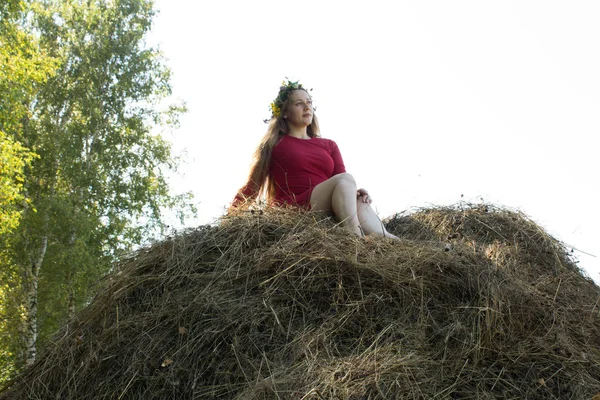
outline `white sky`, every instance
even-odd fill
[[[276,96],[280,83],[286,76],[311,88],[323,136],[338,142],[348,171],[355,176],[360,187],[367,188],[381,217],[417,207],[483,201],[521,210],[557,238],[586,253],[576,252],[581,265],[596,282],[600,282],[600,209],[598,147],[596,137],[600,131],[600,2],[596,1],[323,1],[229,1],[155,0],[159,12],[148,43],[162,49],[173,72],[174,98],[187,101],[189,112],[182,118],[180,129],[165,136],[174,143],[175,152],[185,152],[187,160],[175,185],[178,191],[193,190],[199,205],[199,225],[219,217],[247,176],[253,152],[267,129],[262,120],[270,116],[268,105]]]

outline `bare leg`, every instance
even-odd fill
[[[388,233],[383,224],[375,212],[372,208],[369,203],[363,202],[362,198],[357,198],[357,210],[358,218],[359,222],[365,233],[365,234],[369,235],[384,236],[390,238],[399,240],[399,238],[389,232]]]
[[[314,188],[310,200],[312,209],[319,211],[331,211],[345,228],[359,236],[363,235],[360,227],[357,210],[357,203],[356,199],[357,193],[357,187],[354,178],[349,173],[341,173],[321,183]]]

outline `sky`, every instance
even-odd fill
[[[172,71],[173,101],[185,101],[188,109],[177,130],[162,133],[184,160],[178,176],[172,180],[176,192],[192,191],[198,204],[198,218],[186,226],[215,222],[246,180],[254,150],[267,130],[263,120],[270,117],[269,107],[283,79],[298,80],[311,91],[323,137],[334,140],[341,150],[347,169],[371,195],[374,207],[382,219],[406,210],[455,204],[459,202],[490,203],[522,212],[574,252],[586,274],[600,284],[600,196],[598,175],[600,170],[597,140],[600,128],[600,1],[480,1],[264,1],[155,0],[157,15],[147,43],[162,50]]]

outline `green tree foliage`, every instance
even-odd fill
[[[150,28],[154,12],[150,0],[50,0],[33,4],[31,20],[41,47],[55,63],[54,73],[41,86],[29,108],[31,113],[22,119],[12,139],[37,154],[25,168],[27,179],[22,183],[30,205],[24,209],[18,230],[11,243],[11,265],[16,266],[21,287],[23,320],[21,335],[24,361],[29,364],[35,359],[37,346],[74,312],[75,308],[89,298],[88,287],[107,271],[117,255],[148,238],[149,233],[161,229],[161,214],[166,208],[183,210],[187,196],[171,196],[165,177],[167,172],[177,167],[168,145],[153,129],[175,123],[184,108],[174,106],[161,111],[161,101],[170,94],[170,74],[159,52],[146,46],[143,38]]]
[[[20,205],[25,199],[23,194],[24,170],[25,166],[31,162],[33,154],[18,143],[13,141],[0,130],[0,235],[6,235],[19,226],[20,214]]]
[[[23,195],[24,169],[32,159],[33,153],[15,139],[24,119],[30,117],[30,105],[41,84],[46,81],[54,67],[53,60],[42,51],[34,37],[25,30],[21,22],[26,14],[27,4],[21,1],[11,0],[0,3],[0,195],[0,235],[4,235],[18,226],[20,215],[20,208],[25,199]]]

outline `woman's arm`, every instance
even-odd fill
[[[237,208],[256,198],[258,194],[258,190],[257,186],[253,181],[248,181],[242,188],[241,187],[233,200],[229,210]]]

